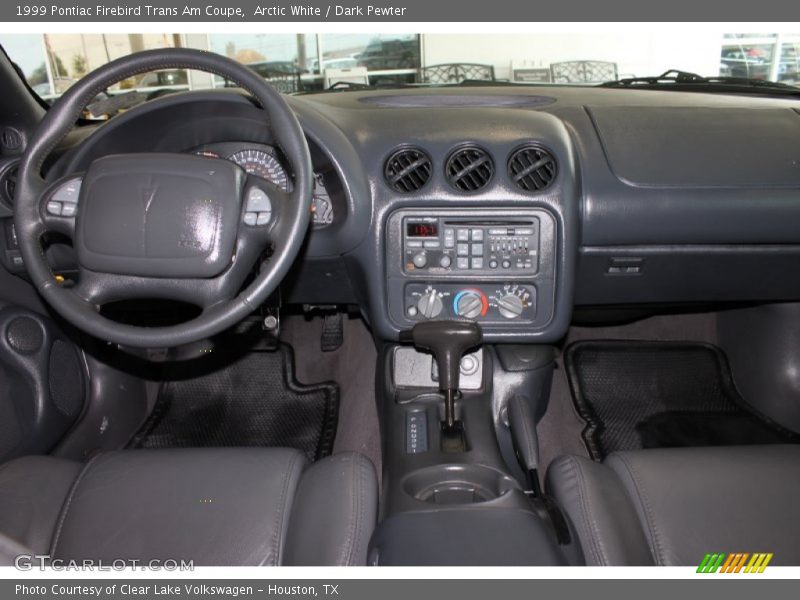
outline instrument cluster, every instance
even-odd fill
[[[291,190],[292,180],[285,160],[278,149],[270,145],[251,143],[225,142],[224,143],[206,144],[190,151],[196,155],[229,160],[242,167],[248,174],[257,176],[267,180],[285,191]],[[334,218],[333,207],[330,196],[326,188],[324,174],[315,171],[312,211],[313,225],[318,228],[325,227],[331,224]]]

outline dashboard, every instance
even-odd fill
[[[358,305],[379,338],[389,340],[424,319],[461,318],[479,321],[489,342],[554,342],[564,337],[576,307],[762,302],[800,299],[800,278],[787,276],[800,264],[800,105],[794,100],[688,93],[568,87],[500,87],[360,91],[288,97],[307,136],[315,174],[314,223],[301,256],[281,291],[286,303]],[[235,89],[171,95],[149,102],[100,126],[79,127],[63,144],[48,176],[80,172],[96,157],[125,152],[185,152],[224,158],[284,188],[292,185],[292,174],[261,112],[248,97]],[[25,266],[12,264],[13,238],[5,226],[6,267],[20,274]]]

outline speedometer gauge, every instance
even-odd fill
[[[286,171],[276,157],[270,153],[259,149],[245,149],[230,155],[228,159],[242,167],[247,173],[261,177],[271,182],[285,191],[288,191],[288,177]]]

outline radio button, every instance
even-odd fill
[[[479,258],[473,258],[471,263],[472,269],[483,269],[483,258],[481,257]]]
[[[406,247],[409,248],[422,248],[424,243],[420,240],[407,240],[406,243]]]
[[[477,242],[483,241],[484,238],[483,233],[484,233],[482,229],[472,229],[471,233],[471,237],[472,241]]]
[[[427,240],[429,241],[424,241],[424,248],[431,249],[437,249],[441,247],[440,241],[436,240]]]
[[[459,243],[457,246],[457,255],[460,256],[469,256],[469,244],[463,243]]]
[[[467,229],[458,229],[457,232],[457,240],[460,242],[465,241],[469,241],[469,230]]]
[[[457,268],[460,269],[469,269],[469,259],[460,257],[458,258],[457,259]]]

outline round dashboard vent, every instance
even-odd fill
[[[432,174],[432,162],[428,154],[417,148],[404,148],[395,152],[387,159],[384,170],[385,179],[392,189],[401,193],[409,193],[417,191],[427,184]]]
[[[466,192],[475,192],[485,187],[493,179],[495,167],[491,156],[484,150],[476,146],[468,146],[457,150],[451,154],[447,161],[445,169],[447,179],[451,186],[458,190]]]
[[[19,162],[13,162],[0,172],[0,200],[8,206],[13,206],[14,196],[17,180]]]
[[[541,191],[549,187],[555,179],[557,172],[557,165],[555,159],[551,153],[541,146],[534,144],[529,144],[514,151],[511,155],[508,162],[508,172],[510,177],[519,188],[529,192]]]

